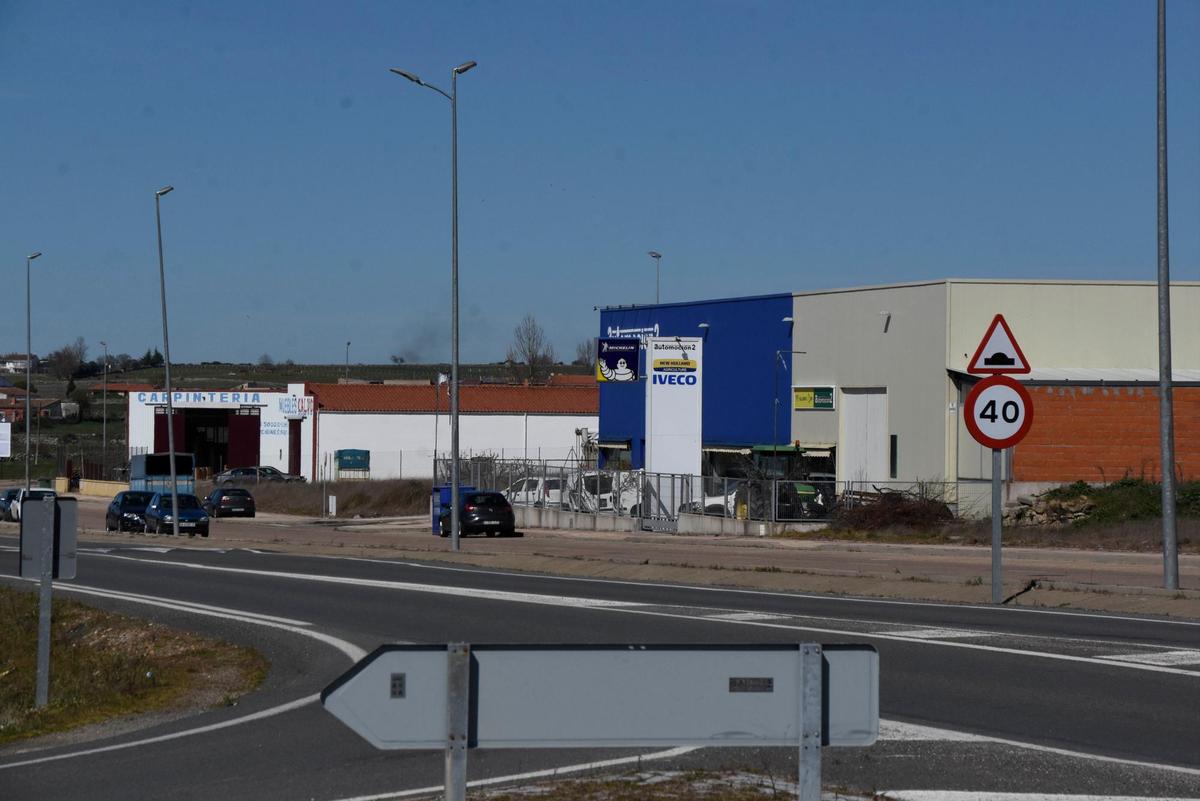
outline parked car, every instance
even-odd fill
[[[528,505],[553,508],[562,508],[566,506],[566,498],[563,492],[564,479],[558,477],[531,477],[519,479],[515,482],[502,493],[511,504]]]
[[[182,493],[178,495],[179,507],[179,529],[181,533],[185,532],[191,537],[197,533],[206,538],[209,533],[209,517],[195,495]],[[172,493],[155,493],[145,511],[143,529],[147,533],[173,533],[172,506]]]
[[[515,535],[515,521],[513,509],[508,500],[500,492],[466,492],[460,498],[460,508],[459,521],[461,534],[483,533],[490,537],[499,534],[506,536]],[[442,537],[451,536],[451,509],[447,506],[443,506],[440,515],[440,532]]]
[[[235,483],[290,482],[302,482],[306,480],[301,476],[290,474],[286,474],[271,466],[236,467],[218,474],[213,479],[215,484],[220,485]]]
[[[24,501],[27,500],[38,502],[47,497],[56,498],[57,494],[55,491],[47,489],[34,489],[26,490],[22,487],[11,502],[9,508],[10,519],[18,522],[21,518],[21,507]]]
[[[598,513],[611,513],[617,510],[620,514],[636,517],[641,513],[641,492],[644,475],[641,471],[621,471],[605,472],[587,471],[571,487],[568,497],[568,507],[574,511]]]
[[[12,502],[17,496],[21,488],[14,487],[5,490],[0,496],[0,517],[7,522],[13,520],[9,513],[9,508]]]
[[[140,491],[122,491],[115,496],[106,511],[105,524],[106,531],[143,531],[145,523],[145,512],[155,493]]]
[[[203,503],[203,507],[210,517],[240,516],[249,517],[254,517],[256,513],[255,501],[249,491],[243,488],[231,486],[222,486],[214,489]]]

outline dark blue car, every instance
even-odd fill
[[[140,491],[121,491],[114,497],[106,512],[105,527],[107,531],[143,531],[145,526],[145,512],[155,493]]]
[[[181,534],[209,536],[209,517],[194,494],[179,493],[178,497],[179,503],[179,530]],[[149,533],[168,534],[173,533],[172,506],[172,497],[170,493],[156,493],[145,510],[144,532]]]

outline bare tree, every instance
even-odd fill
[[[578,343],[575,350],[575,357],[571,364],[578,365],[594,365],[596,353],[596,343],[594,339],[588,338]]]
[[[274,359],[267,353],[263,353],[258,360],[258,366],[266,368],[270,368],[274,366]]]
[[[59,378],[69,379],[77,375],[85,362],[88,348],[83,337],[78,337],[75,341],[53,352],[46,358],[51,374]]]
[[[514,330],[514,340],[507,350],[507,360],[513,367],[514,375],[531,382],[547,375],[554,363],[554,351],[543,330],[532,314],[527,314]]]

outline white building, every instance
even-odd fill
[[[364,450],[370,453],[370,478],[431,478],[435,452],[446,458],[451,448],[448,385],[290,384],[285,391],[261,389],[229,390],[177,390],[172,393],[176,450],[195,455],[198,469],[213,474],[235,466],[267,465],[311,479],[336,476],[336,453],[341,450]],[[578,429],[598,429],[598,393],[594,381],[583,383],[555,383],[547,386],[465,385],[460,390],[460,451],[463,456],[490,455],[510,459],[567,459],[575,448]],[[128,441],[130,454],[167,451],[166,397],[163,391],[145,390],[128,393]]]

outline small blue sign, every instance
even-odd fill
[[[596,381],[603,383],[632,383],[639,379],[641,340],[636,338],[598,338],[597,344]]]

